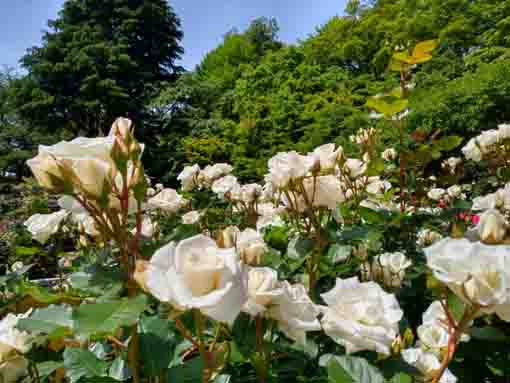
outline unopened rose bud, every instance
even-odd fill
[[[396,150],[392,148],[389,148],[384,151],[383,152],[381,156],[386,161],[392,161],[396,159],[397,155],[397,154]]]
[[[241,250],[241,258],[245,264],[249,265],[254,266],[260,265],[262,261],[262,257],[266,251],[267,247],[264,242],[255,242]]]
[[[240,229],[235,226],[230,226],[218,233],[217,242],[219,247],[222,248],[230,248],[235,247],[236,241],[240,233]]]
[[[482,214],[478,225],[478,231],[480,238],[483,243],[490,244],[496,244],[500,243],[504,240],[507,229],[507,225],[506,221],[504,217],[499,211],[492,209]]]
[[[120,117],[116,119],[112,125],[111,129],[109,133],[109,136],[114,136],[124,140],[130,135],[131,131],[132,121],[129,119]]]

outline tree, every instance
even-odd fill
[[[44,34],[42,46],[30,48],[22,60],[22,65],[28,72],[27,78],[16,83],[16,103],[21,115],[31,126],[55,132],[65,128],[73,132],[87,135],[100,133],[118,115],[139,119],[149,98],[157,92],[163,82],[172,83],[182,69],[175,63],[183,51],[179,44],[182,37],[179,20],[166,0],[67,0],[57,19],[48,23],[51,30]]]

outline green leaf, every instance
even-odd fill
[[[469,329],[469,333],[472,338],[486,341],[495,342],[503,342],[508,340],[507,336],[504,332],[497,328],[489,326],[479,328],[481,327],[473,327]]]
[[[86,291],[98,296],[106,294],[109,298],[119,294],[123,287],[122,279],[120,273],[94,266],[89,269],[91,270],[77,272],[70,275],[69,280],[73,288]]]
[[[87,336],[98,334],[109,334],[115,332],[120,326],[130,326],[137,323],[139,315],[143,312],[147,305],[147,299],[145,295],[140,295],[134,298],[111,301],[106,303],[84,304],[75,309],[73,314],[73,318],[75,322],[75,331],[79,334]]]
[[[172,330],[170,321],[154,316],[150,317],[144,315],[139,322],[140,342],[140,358],[142,363],[144,375],[151,376],[158,376],[162,370],[167,368],[172,360],[177,344],[174,331]]]
[[[446,136],[435,142],[435,144],[440,150],[445,151],[450,151],[456,148],[463,142],[463,138],[459,136]]]
[[[47,361],[45,362],[37,363],[36,367],[37,367],[38,374],[41,381],[45,381],[49,376],[59,368],[63,367],[64,365],[62,361]]]
[[[114,360],[109,369],[108,376],[118,381],[125,381],[131,378],[131,373],[129,369],[128,364],[125,359],[119,356]]]
[[[395,375],[389,380],[389,383],[411,383],[413,382],[413,378],[411,376],[404,373],[399,373]]]
[[[449,310],[452,314],[455,320],[459,321],[462,317],[464,314],[466,305],[465,304],[458,296],[451,292],[449,292],[448,297],[448,308]]]
[[[392,117],[403,111],[407,108],[408,104],[408,99],[396,99],[391,102],[386,102],[383,98],[379,97],[371,97],[367,100],[366,104],[369,108],[373,109],[378,112],[383,114],[387,117]]]
[[[413,50],[413,56],[417,57],[431,52],[438,46],[439,42],[437,39],[431,39],[433,40],[428,40],[417,43]]]
[[[46,308],[37,309],[27,318],[19,319],[17,326],[20,330],[38,333],[42,333],[46,334],[51,338],[59,337],[71,331],[74,325],[72,317],[72,308],[64,305],[53,305]]]
[[[68,348],[63,352],[64,362],[64,367],[66,371],[66,376],[70,379],[71,383],[76,383],[83,377],[89,378],[105,376],[108,366],[106,362],[99,359],[91,352],[88,350],[77,348]]]
[[[241,313],[236,319],[233,325],[232,331],[232,335],[238,349],[244,357],[248,357],[252,354],[256,347],[256,335],[255,322],[248,314]]]
[[[196,383],[202,381],[202,376],[204,368],[204,364],[202,358],[198,356],[188,361],[181,365],[169,369],[167,377],[167,382],[178,383]]]
[[[352,246],[348,245],[344,245],[336,244],[336,243],[331,245],[328,251],[327,256],[331,263],[335,264],[343,261],[347,259],[350,255],[352,251]]]
[[[41,251],[41,249],[36,247],[26,247],[18,246],[20,247],[16,247],[15,250],[16,255],[21,256],[33,256],[39,254]]]
[[[385,383],[385,380],[383,376],[376,367],[370,365],[366,359],[358,357],[344,356],[335,356],[330,354],[326,354],[321,357],[319,361],[319,365],[327,367],[328,371],[328,376],[331,383]]]
[[[313,251],[314,245],[312,240],[296,236],[289,241],[287,252],[287,256],[292,259],[298,260],[302,260],[309,254]]]

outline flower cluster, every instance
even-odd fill
[[[31,347],[31,337],[28,333],[18,330],[16,326],[19,320],[28,316],[30,312],[17,315],[9,314],[0,321],[0,380],[5,383],[12,383],[16,381],[27,373],[28,365],[28,361],[22,356],[29,351]]]
[[[510,124],[500,124],[497,129],[488,130],[483,132],[478,136],[470,140],[462,149],[464,156],[469,160],[479,162],[485,159],[490,159],[494,156],[500,156],[502,152],[507,152],[506,147],[510,138]]]

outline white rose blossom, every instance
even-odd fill
[[[228,196],[233,199],[239,199],[241,191],[241,187],[238,182],[236,177],[231,175],[226,176],[221,178],[213,182],[211,190],[219,196],[219,197],[224,198]]]
[[[269,173],[267,179],[277,188],[285,188],[291,180],[304,177],[311,169],[313,165],[314,159],[308,156],[304,156],[294,151],[289,152],[281,152],[271,158],[268,162]]]
[[[156,251],[145,271],[145,288],[160,301],[168,302],[181,309],[199,309],[206,315],[216,320],[230,323],[234,321],[247,299],[247,274],[241,270],[239,259],[234,249],[222,249],[218,248],[215,241],[203,235],[198,235],[182,241],[177,244],[170,243]]]
[[[398,324],[403,315],[395,296],[386,292],[377,284],[373,282],[360,283],[357,277],[346,279],[337,278],[335,288],[321,295],[327,306],[323,310],[324,315],[321,321],[323,329],[334,341],[344,346],[347,353],[351,353],[363,350],[370,350],[387,355],[391,353],[391,346],[398,335]]]
[[[473,138],[468,141],[468,143],[462,148],[462,152],[466,158],[466,159],[471,160],[475,162],[480,162],[482,159],[482,153],[479,147],[475,138]]]
[[[354,179],[364,174],[366,171],[368,167],[366,162],[359,159],[358,159],[351,158],[347,159],[344,165],[344,172]]]
[[[401,252],[395,252],[391,253],[385,253],[381,254],[372,262],[371,273],[373,278],[380,280],[384,283],[385,286],[398,288],[400,287],[405,276],[405,270],[411,266],[412,262]]]
[[[273,298],[273,305],[267,311],[266,315],[278,322],[278,327],[286,336],[300,344],[306,344],[306,332],[317,331],[321,329],[320,323],[317,317],[320,313],[318,306],[310,299],[304,286],[300,284],[291,285],[288,281],[283,281],[280,285],[282,293]]]
[[[59,211],[54,213],[48,214],[37,214],[33,215],[28,219],[24,223],[25,226],[35,240],[44,245],[52,235],[58,232],[62,222],[66,219],[69,213],[64,210]]]
[[[318,167],[322,171],[327,171],[332,170],[335,168],[338,161],[343,155],[343,148],[340,146],[335,149],[335,144],[329,143],[316,148],[315,150],[307,155],[314,159],[313,160],[314,164],[314,168]]]
[[[91,138],[79,137],[71,141],[63,141],[51,146],[39,145],[39,155],[34,159],[26,162],[33,170],[37,179],[46,182],[44,179],[44,169],[38,157],[44,159],[50,157],[54,159],[59,165],[71,171],[74,178],[73,183],[76,192],[81,192],[86,194],[92,198],[101,198],[106,190],[107,185],[112,182],[113,172],[115,166],[110,154],[115,141],[115,137],[105,137]],[[54,164],[48,163],[48,173],[54,174],[55,170]]]
[[[460,239],[446,238],[425,249],[427,263],[436,278],[447,285],[452,291],[467,303],[479,305],[482,311],[488,313],[496,313],[503,321],[510,321],[510,304],[509,299],[510,278],[509,274],[510,266],[510,246],[502,245],[493,246],[483,244],[479,242],[472,242],[464,238]]]
[[[252,316],[255,316],[263,314],[269,306],[273,304],[275,298],[281,296],[283,292],[279,285],[278,276],[277,272],[273,269],[266,267],[248,267],[248,287],[247,291],[248,299],[243,307],[242,311]]]
[[[441,362],[436,355],[430,352],[425,351],[420,348],[409,348],[402,351],[401,354],[405,362],[415,367],[422,373],[426,376],[431,377],[435,376],[433,374],[437,372],[441,366]],[[457,379],[447,368],[443,374],[439,382],[440,383],[456,383]]]
[[[16,315],[9,312],[0,322],[0,381],[7,383],[13,383],[25,375],[26,375],[29,362],[21,355],[28,352],[32,345],[32,339],[31,335],[23,331],[18,330],[16,327],[20,319],[30,316],[30,311],[25,313]]]
[[[261,234],[255,230],[250,228],[248,228],[236,235],[236,246],[241,258],[244,263],[255,265],[260,263],[262,256],[267,250],[267,246],[265,243]]]
[[[199,222],[201,217],[203,213],[199,211],[194,210],[187,213],[186,213],[181,217],[183,224],[190,225],[194,224]]]
[[[418,232],[417,239],[417,245],[421,247],[426,247],[431,245],[439,240],[443,238],[441,234],[433,230],[426,228],[424,228]]]
[[[148,209],[159,209],[165,212],[170,213],[175,213],[187,203],[187,200],[178,194],[176,190],[169,188],[165,188],[167,189],[163,189],[153,197],[148,200],[147,205]]]
[[[198,176],[201,170],[198,164],[193,164],[195,165],[185,167],[178,176],[177,179],[181,182],[181,186],[183,191],[190,191],[194,189],[198,184]]]
[[[427,194],[427,195],[431,200],[438,201],[442,199],[445,196],[446,192],[447,191],[441,188],[432,188]]]
[[[489,209],[484,212],[480,215],[480,219],[478,224],[476,228],[481,241],[487,244],[497,244],[502,242],[505,238],[507,230],[507,223],[505,217],[497,210],[493,209]]]
[[[394,160],[397,158],[397,154],[398,155],[396,150],[392,148],[388,148],[382,152],[381,156],[384,160],[389,162]]]

